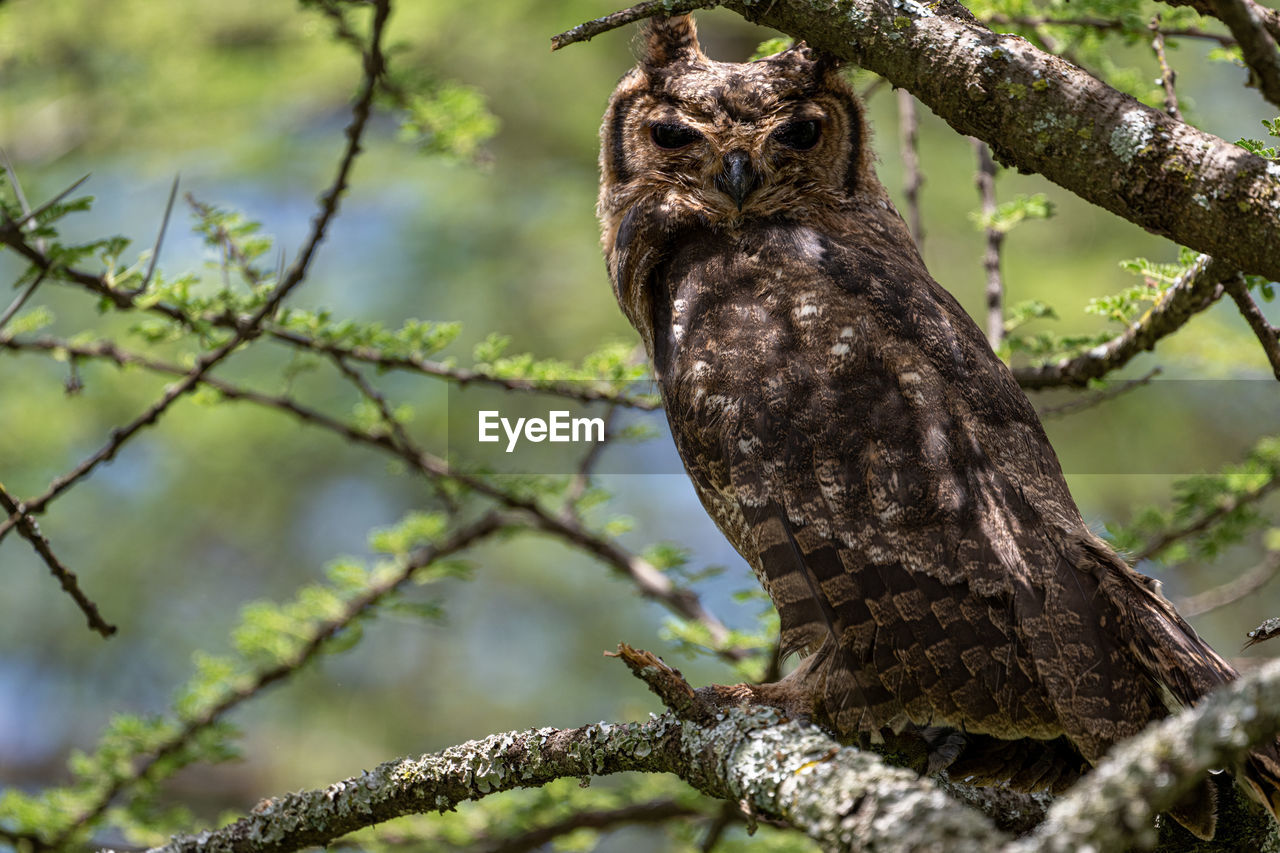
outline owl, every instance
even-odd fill
[[[914,731],[931,746],[933,766],[950,762],[951,775],[1026,789],[1060,789],[1098,761],[1111,746],[1238,675],[1176,612],[1153,580],[1136,572],[1084,524],[1038,417],[1012,375],[956,300],[933,280],[877,176],[861,107],[833,62],[803,45],[745,64],[715,62],[703,55],[690,17],[653,18],[643,36],[640,62],[618,83],[601,125],[599,217],[608,270],[618,302],[648,349],[678,451],[704,507],[754,571],[780,615],[782,650],[806,655],[777,689],[846,739]],[[1273,743],[1253,752],[1240,775],[1273,815],[1280,806],[1280,754]],[[1196,795],[1172,814],[1205,838],[1215,828],[1211,798]]]

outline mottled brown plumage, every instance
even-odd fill
[[[641,60],[616,89],[602,125],[600,216],[609,271],[620,304],[650,351],[677,446],[704,506],[756,573],[780,613],[783,650],[809,654],[786,684],[843,735],[918,731],[955,773],[1026,788],[1060,788],[1119,741],[1237,675],[1198,637],[1148,578],[1135,572],[1084,524],[1030,402],[967,314],[930,276],[874,172],[860,106],[831,63],[802,46],[748,64],[716,63],[702,55],[689,17],[652,21]],[[1280,759],[1272,746],[1252,757],[1246,776],[1274,814]],[[1194,831],[1212,833],[1212,804],[1177,815]]]

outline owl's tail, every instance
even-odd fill
[[[1157,582],[1131,569],[1120,557],[1109,550],[1089,543],[1085,548],[1106,567],[1100,584],[1121,610],[1121,622],[1136,629],[1131,641],[1134,653],[1156,680],[1184,707],[1192,706],[1207,693],[1238,678],[1238,671],[1202,640],[1161,593]],[[1257,745],[1246,757],[1239,776],[1249,792],[1280,822],[1280,740]]]

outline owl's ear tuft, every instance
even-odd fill
[[[696,26],[691,16],[687,15],[669,17],[659,16],[651,18],[643,33],[644,42],[640,59],[642,65],[649,68],[661,68],[682,61],[694,61],[705,59],[698,44]]]
[[[809,46],[805,42],[801,41],[778,53],[757,61],[772,63],[783,73],[805,86],[814,88],[822,86],[828,73],[837,71],[843,62],[836,57]]]

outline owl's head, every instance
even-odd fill
[[[768,217],[801,218],[829,209],[845,208],[863,192],[879,199],[881,192],[872,172],[860,105],[833,63],[803,45],[748,63],[712,62],[701,52],[690,16],[651,19],[646,30],[639,63],[618,84],[602,124],[600,216],[606,223],[639,203],[661,210],[667,220],[721,229]]]

